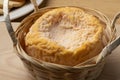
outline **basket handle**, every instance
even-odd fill
[[[9,12],[9,7],[8,9],[9,5],[8,7],[9,1],[10,0],[4,0],[4,1],[3,5],[4,3],[3,7],[4,17],[6,26],[9,34],[13,42],[13,45],[16,45],[17,43],[17,41],[14,30],[13,29],[10,19]]]
[[[118,36],[115,40],[110,43],[106,48],[107,48],[108,54],[110,54],[114,49],[120,45],[120,36]],[[120,17],[120,12],[118,13],[114,16],[114,17],[112,21],[111,27],[113,28],[113,32],[116,31],[115,25],[117,21]],[[107,57],[107,54],[106,55]]]
[[[8,32],[12,40],[14,46],[15,45],[17,44],[17,40],[15,34],[15,30],[14,32],[10,19],[9,11],[9,7],[8,3],[9,5],[9,0],[4,0],[3,5],[3,10],[5,22]],[[37,12],[39,10],[36,0],[30,0],[31,2],[34,6],[34,11]]]
[[[111,54],[111,53],[114,49],[120,45],[120,36],[117,37],[117,38],[108,45],[106,46],[107,54],[103,56],[106,56],[110,54]],[[114,17],[112,21],[112,24],[111,25],[113,29],[113,32],[116,31],[115,25],[117,21],[120,17],[120,12],[118,13],[114,16]]]
[[[98,63],[104,58],[108,55],[111,54],[111,53],[114,49],[120,45],[120,36],[118,36],[118,37],[104,48],[98,57],[96,63]],[[113,31],[116,31],[115,25],[117,21],[120,17],[120,12],[116,14],[112,21],[111,27],[113,28]]]
[[[120,36],[118,36],[112,43],[109,47],[110,47],[111,51],[115,49],[116,47],[120,45]],[[118,12],[115,16],[112,21],[112,27],[114,30],[115,32],[116,30],[115,25],[117,21],[120,17],[120,12]]]
[[[30,0],[34,7],[34,11],[37,12],[39,10],[36,0]]]

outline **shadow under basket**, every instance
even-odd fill
[[[53,9],[58,8],[60,7],[53,7],[51,8],[46,8],[40,9],[28,16],[23,20],[18,28],[15,33],[17,41],[17,42],[14,46],[15,50],[17,54],[23,62],[25,66],[33,76],[34,76],[35,80],[93,80],[97,78],[100,74],[103,68],[105,63],[105,59],[107,55],[111,53],[111,51],[117,47],[120,44],[119,38],[115,39],[116,31],[114,27],[114,25],[111,25],[110,20],[101,13],[98,11],[90,9],[78,7],[84,10],[88,13],[93,15],[97,17],[103,22],[107,25],[106,26],[103,38],[103,42],[106,41],[107,41],[108,45],[100,52],[100,54],[86,61],[75,66],[68,66],[57,64],[46,62],[39,60],[36,59],[30,56],[29,57],[25,51],[25,46],[24,39],[29,29],[36,20],[42,15],[46,12]],[[114,23],[116,22],[116,18],[113,22]],[[118,40],[119,42],[117,42]]]

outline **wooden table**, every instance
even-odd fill
[[[106,15],[111,19],[113,19],[114,15],[118,12],[120,12],[120,0],[98,0],[100,1],[96,0],[44,0],[42,4],[39,6],[40,8],[43,7],[48,7],[53,6],[51,7],[56,6],[76,6],[83,7],[92,8],[96,10],[98,10]],[[18,20],[17,18],[15,21],[20,21],[26,16],[23,16],[23,17]]]
[[[45,0],[46,2],[46,6],[75,6],[86,7],[95,9],[100,11],[106,15],[110,18],[112,19],[115,14],[120,11],[120,0]]]
[[[21,61],[17,55],[13,52],[12,43],[12,42],[10,38],[8,33],[7,32],[4,22],[0,22],[0,80],[32,80],[33,78],[27,71],[25,67],[23,65]],[[120,47],[117,48],[117,49],[113,51],[112,55],[111,55],[106,59],[106,63],[103,71],[99,78],[96,80],[120,80],[120,68],[119,70],[120,66]],[[19,24],[20,23],[13,23],[12,23],[15,30]],[[120,34],[120,28],[117,28],[118,32],[119,36]],[[119,26],[118,24],[117,26]]]
[[[13,51],[12,45],[12,41],[11,41],[6,29],[4,22],[0,22],[0,80],[33,80],[33,77],[29,74],[19,58]],[[90,1],[86,0],[44,0],[46,1],[42,4],[47,4],[43,6],[62,6],[81,6],[93,8],[99,10],[107,15],[108,17],[113,18],[113,16],[116,12],[120,11],[120,0],[89,0]],[[120,47],[118,47],[118,48],[114,50],[112,54],[106,59],[106,63],[102,73],[98,79],[96,80],[120,80],[120,51]],[[20,23],[13,23],[13,26],[15,30],[19,24]],[[120,27],[118,24],[119,27],[117,28],[118,32],[119,33],[116,33],[120,35]]]

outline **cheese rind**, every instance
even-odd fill
[[[43,14],[31,27],[25,38],[26,50],[29,55],[38,59],[41,60],[49,62],[54,63],[65,65],[72,66],[76,65],[82,62],[95,56],[100,53],[104,46],[102,39],[103,31],[105,27],[105,24],[98,18],[92,15],[87,13],[83,10],[79,8],[69,7],[63,7],[65,8],[60,8],[54,9]]]

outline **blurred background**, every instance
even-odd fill
[[[47,7],[54,6],[74,6],[85,7],[92,8],[98,10],[106,15],[108,16],[106,17],[110,17],[108,18],[112,19],[116,13],[120,11],[120,0],[42,0],[44,1],[40,4],[39,8]],[[26,16],[23,17],[16,20],[13,21],[20,21]]]

